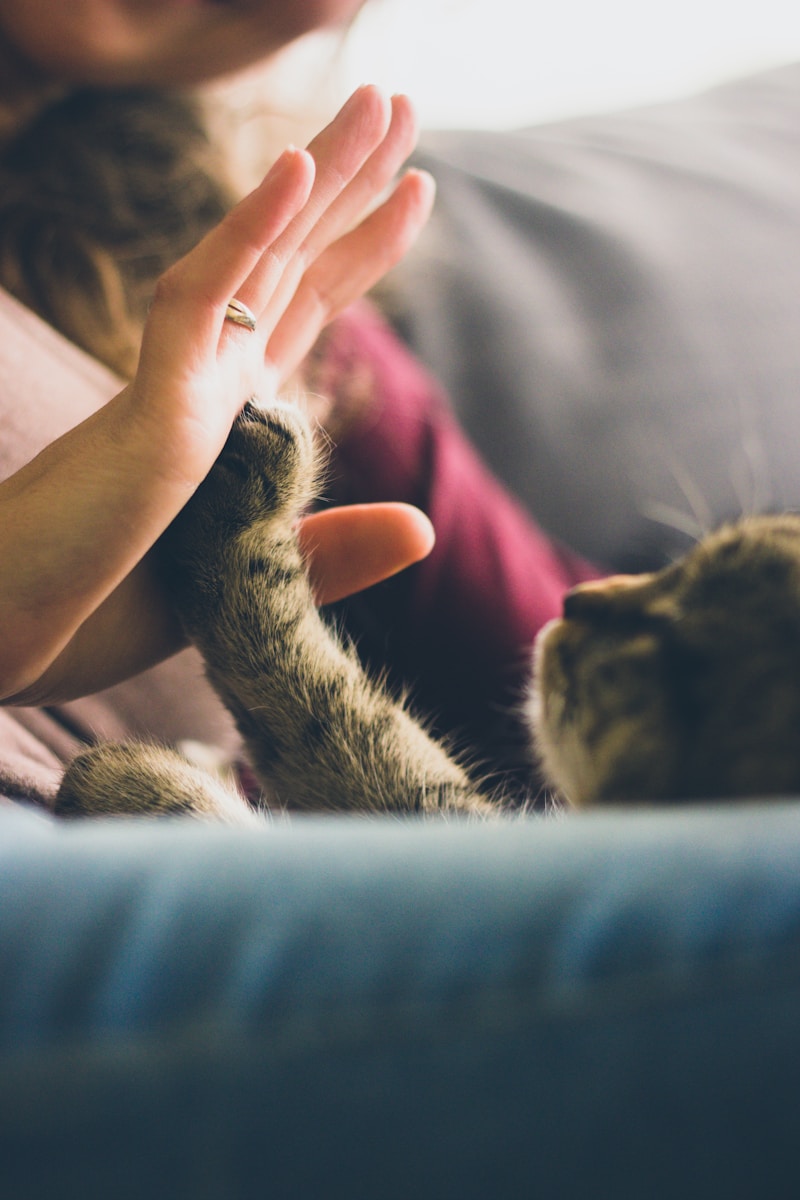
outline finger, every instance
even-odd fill
[[[183,355],[204,357],[207,352],[215,352],[227,302],[238,293],[256,265],[305,204],[311,191],[314,177],[314,161],[305,151],[289,148],[281,156],[259,186],[232,209],[225,219],[159,280],[143,340],[142,357],[145,364],[149,356],[175,361]]]
[[[385,136],[354,177],[320,217],[285,271],[267,311],[267,326],[276,324],[290,303],[305,273],[335,240],[345,234],[384,193],[413,149],[417,138],[417,122],[411,102],[404,96],[393,97],[391,121]]]
[[[313,260],[329,245],[353,225],[388,187],[416,145],[418,133],[416,116],[410,100],[403,94],[392,98],[391,104],[392,112],[390,126],[382,142],[366,161],[356,176],[331,205],[307,239],[306,250],[309,260]]]
[[[394,179],[398,171],[413,150],[417,139],[417,123],[413,107],[407,97],[400,95],[391,99],[391,120],[386,135],[355,176],[330,205],[310,232],[302,248],[304,262],[313,262],[331,243],[350,229],[378,199]]]
[[[261,319],[269,312],[282,311],[309,259],[309,241],[317,226],[325,224],[329,209],[353,180],[376,149],[381,146],[391,126],[391,108],[376,87],[368,86],[356,91],[337,116],[309,145],[308,151],[315,164],[315,183],[307,202],[253,273],[239,296]],[[279,282],[282,301],[274,298]]]
[[[304,518],[299,531],[300,543],[307,560],[313,590],[318,604],[331,603],[382,580],[425,557],[433,547],[435,536],[431,523],[421,511],[407,504],[381,503],[333,508]]]
[[[405,255],[423,228],[430,214],[435,196],[435,182],[427,173],[413,170],[406,175],[390,198],[354,230],[328,248],[306,275],[269,341],[267,356],[281,382],[290,377],[313,345],[322,329],[341,311],[365,293]]]

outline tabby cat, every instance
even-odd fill
[[[702,541],[683,561],[656,574],[580,586],[566,597],[563,619],[544,628],[537,641],[528,711],[545,774],[559,794],[572,803],[667,801],[800,790],[800,519],[785,517],[753,519]],[[285,405],[263,410],[248,404],[234,426],[217,465],[162,539],[164,571],[185,631],[204,656],[209,679],[233,715],[271,803],[299,810],[433,814],[463,813],[486,817],[503,809],[496,799],[480,793],[463,767],[378,685],[368,680],[355,654],[326,626],[316,609],[294,531],[297,515],[311,499],[316,475],[312,434],[298,411]],[[101,745],[79,755],[67,770],[55,806],[60,815],[185,813],[248,825],[263,820],[242,797],[171,751],[151,745]]]
[[[577,588],[564,599],[564,619],[544,627],[537,640],[530,714],[544,771],[563,795],[580,804],[756,797],[800,793],[800,515],[750,517],[704,538],[679,562],[657,573],[634,577],[621,576]]]

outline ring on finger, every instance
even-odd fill
[[[255,331],[257,326],[255,316],[251,310],[241,301],[235,297],[228,302],[226,308],[225,319],[243,327],[250,331]]]

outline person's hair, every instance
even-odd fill
[[[79,90],[46,103],[0,144],[0,284],[76,343],[126,377],[135,371],[141,329],[155,280],[174,261],[189,250],[224,214],[232,199],[222,181],[224,173],[211,148],[200,113],[185,97],[142,90],[119,92]]]

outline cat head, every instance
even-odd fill
[[[749,519],[724,528],[699,543],[681,561],[659,572],[640,576],[618,576],[576,588],[565,597],[563,619],[550,622],[537,638],[529,713],[544,775],[564,798],[578,805],[774,795],[800,792],[800,516],[787,515]]]

